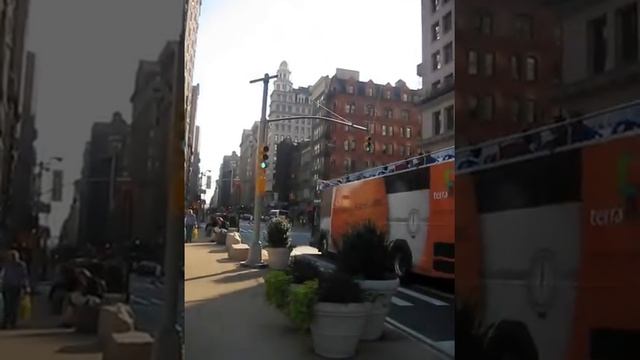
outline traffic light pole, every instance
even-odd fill
[[[250,246],[249,255],[247,261],[242,263],[243,266],[255,268],[263,268],[265,265],[262,261],[262,249],[260,243],[261,210],[263,194],[258,187],[258,181],[260,168],[258,165],[261,160],[259,157],[263,147],[267,142],[267,119],[266,115],[269,80],[277,78],[277,75],[270,76],[268,73],[265,73],[263,78],[253,80],[249,83],[263,82],[263,88],[262,109],[257,142],[256,151],[255,172],[256,176],[254,202],[254,238]]]

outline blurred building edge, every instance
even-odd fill
[[[199,22],[200,12],[202,0],[188,0],[187,9],[187,16],[185,26],[185,42],[184,46],[185,60],[184,66],[185,76],[185,93],[185,162],[184,166],[185,176],[185,208],[192,207],[190,208],[200,209],[200,201],[201,197],[200,188],[200,166],[199,147],[198,143],[199,131],[196,121],[197,105],[200,90],[198,85],[193,85],[193,78]]]
[[[0,71],[0,247],[7,248],[15,241],[21,228],[28,227],[28,204],[31,204],[30,185],[18,186],[20,195],[11,196],[16,180],[16,176],[23,179],[26,184],[32,182],[28,172],[34,170],[28,165],[32,157],[28,153],[34,141],[29,139],[34,137],[34,130],[28,132],[29,128],[33,129],[32,97],[33,79],[33,65],[25,71],[24,64],[27,58],[34,60],[33,55],[25,58],[25,38],[29,7],[29,0],[3,0],[3,4],[0,8],[0,38],[3,44],[0,57],[2,64]],[[14,201],[22,201],[17,214],[13,214]],[[23,126],[20,122],[24,119],[30,119],[31,125]],[[27,146],[24,156],[19,156],[21,146]],[[27,133],[21,134],[24,126]]]

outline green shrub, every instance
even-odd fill
[[[267,238],[268,246],[274,248],[285,248],[289,246],[290,240],[290,235],[291,225],[285,218],[279,217],[274,219],[269,223],[267,231]]]
[[[270,271],[265,275],[266,298],[268,303],[283,311],[286,312],[289,294],[289,288],[293,281],[293,277],[285,272],[283,271]]]
[[[287,314],[293,323],[299,328],[304,331],[308,329],[313,319],[314,311],[314,306],[317,300],[317,293],[319,284],[317,280],[309,280],[300,285],[296,285],[291,288],[289,295],[289,301]]]
[[[370,280],[387,280],[395,277],[395,273],[390,266],[392,254],[390,250],[390,246],[385,233],[379,230],[371,221],[352,227],[342,238],[342,245],[338,253],[338,268],[342,271],[354,277]]]

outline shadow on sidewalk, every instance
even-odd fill
[[[227,251],[226,248],[222,247],[220,248],[214,248],[210,250],[209,249],[209,253],[225,253]]]
[[[238,273],[234,275],[227,276],[212,280],[217,283],[230,283],[239,282],[261,278],[265,274],[265,270],[246,270],[246,271]],[[243,267],[239,269],[244,270]]]
[[[236,268],[224,271],[217,273],[210,274],[198,276],[193,277],[185,279],[185,281],[189,281],[198,280],[206,278],[214,277],[222,275],[236,273],[244,270],[245,271],[250,271],[238,265]]]

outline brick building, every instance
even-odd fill
[[[555,11],[537,1],[524,1],[510,2],[494,0],[455,0],[455,94],[456,146],[463,146],[541,126],[559,113],[550,102],[553,90],[560,82],[561,76],[562,36],[560,24]],[[429,0],[436,4],[441,0]]]
[[[321,106],[315,109],[316,114],[335,118],[342,117],[367,128],[366,132],[337,124],[325,122],[319,122],[313,125],[313,138],[312,142],[313,160],[312,172],[314,181],[339,177],[352,172],[410,157],[420,152],[421,140],[421,128],[420,111],[414,104],[419,95],[416,90],[409,89],[402,80],[397,81],[395,86],[388,83],[384,85],[377,84],[370,80],[367,82],[359,81],[359,72],[339,69],[334,76],[321,78],[311,89],[314,102],[318,101]],[[366,140],[369,135],[372,139],[373,148],[370,153],[365,150]]]

